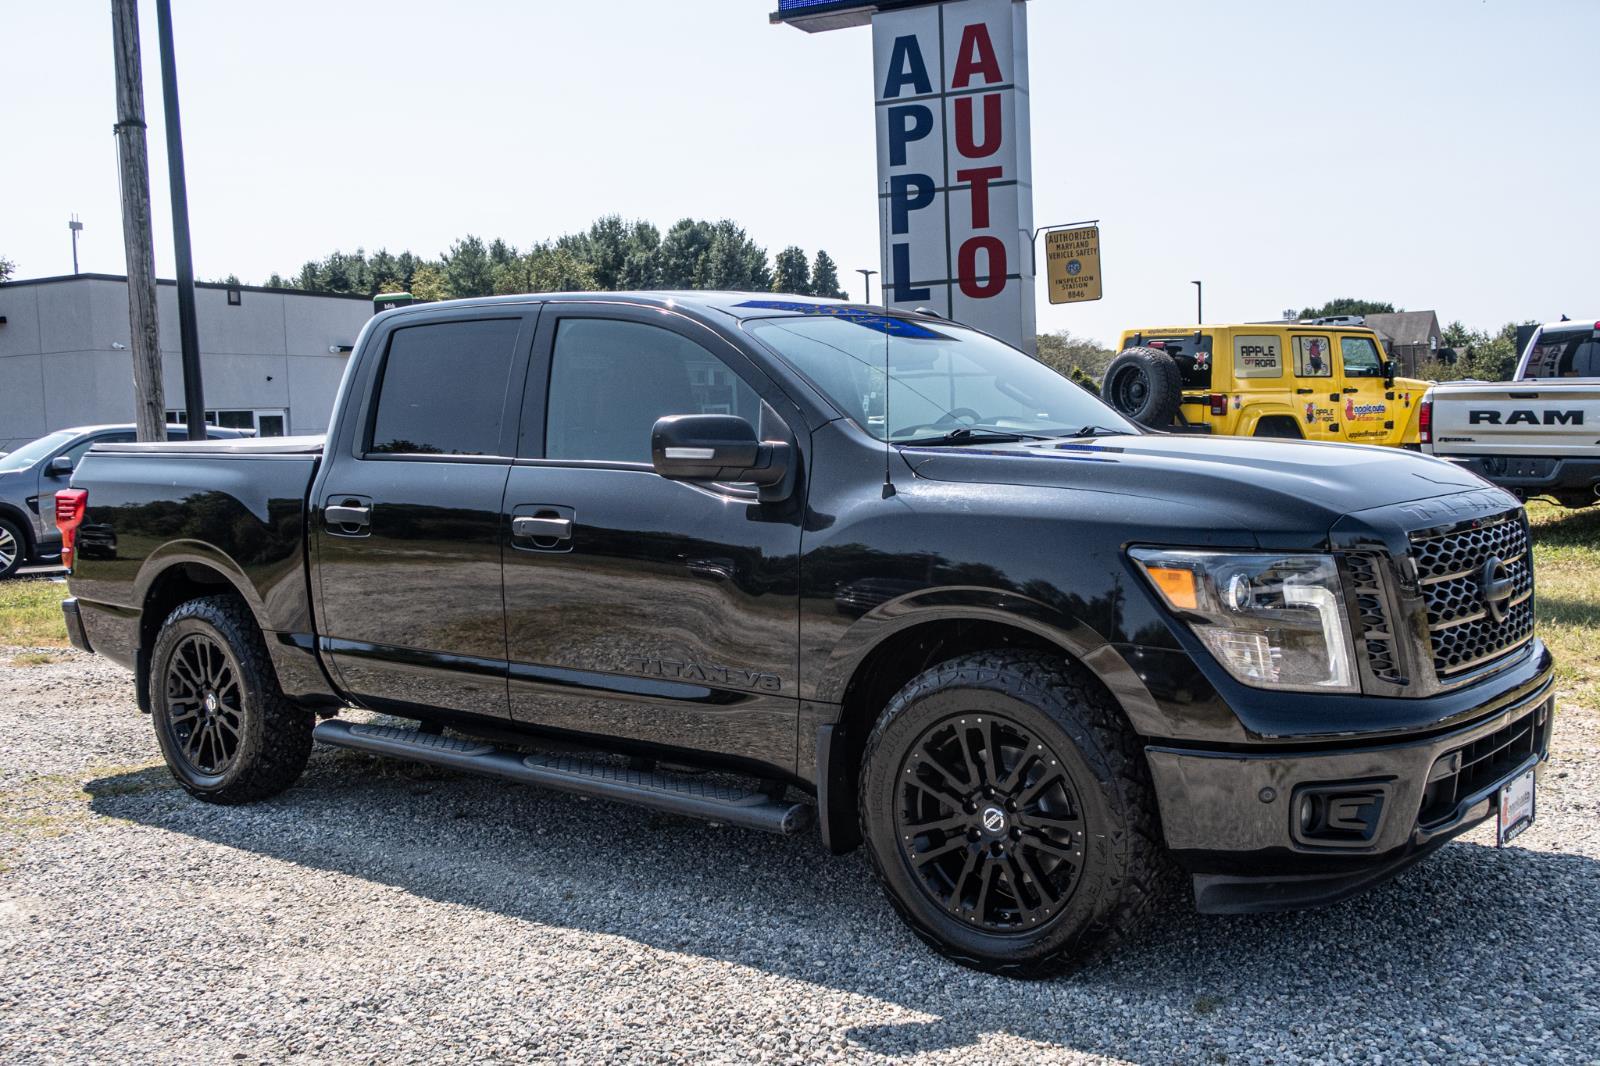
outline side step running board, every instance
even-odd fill
[[[485,742],[392,727],[352,723],[331,719],[315,726],[314,739],[326,744],[426,763],[582,795],[623,802],[721,823],[788,835],[796,833],[810,824],[812,809],[808,804],[776,801],[764,793],[704,782],[693,777],[635,770],[570,756],[529,755],[497,748]]]

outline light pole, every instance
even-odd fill
[[[874,270],[862,268],[858,268],[857,272],[863,275],[865,284],[865,303],[870,305],[871,277],[878,272]]]
[[[74,213],[69,220],[69,229],[71,233],[74,275],[79,274],[78,242],[78,235],[83,229],[83,225]]]
[[[1197,324],[1203,324],[1204,319],[1203,312],[1203,286],[1201,280],[1195,280],[1190,282],[1196,287],[1197,315],[1196,320]]]

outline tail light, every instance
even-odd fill
[[[1228,398],[1226,394],[1210,394],[1209,399],[1210,411],[1213,416],[1225,416],[1228,412]]]
[[[87,491],[83,489],[65,489],[57,492],[55,496],[55,522],[62,535],[62,547],[61,564],[70,569],[72,565],[76,534],[85,516],[87,499]]]
[[[1419,405],[1419,441],[1424,444],[1432,443],[1432,420],[1433,400],[1424,398]]]

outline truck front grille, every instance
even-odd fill
[[[1427,608],[1429,634],[1435,674],[1442,681],[1471,670],[1515,650],[1530,639],[1533,629],[1533,576],[1527,528],[1520,510],[1492,518],[1475,528],[1432,536],[1413,536],[1412,547],[1421,593]],[[1493,617],[1483,594],[1484,566],[1496,556],[1505,565],[1514,588],[1500,621]]]

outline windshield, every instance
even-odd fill
[[[0,458],[0,473],[14,472],[24,470],[50,455],[65,445],[77,435],[70,431],[58,431],[33,441]]]
[[[957,436],[977,441],[987,434],[1012,433],[1022,437],[1072,435],[1091,428],[1124,433],[1138,432],[1135,427],[1091,394],[1024,353],[976,331],[945,322],[927,323],[880,315],[854,313],[754,320],[746,325],[750,332],[793,366],[861,426],[879,440],[906,442],[939,437],[957,430],[972,431]],[[886,398],[884,386],[886,361],[890,386]]]

